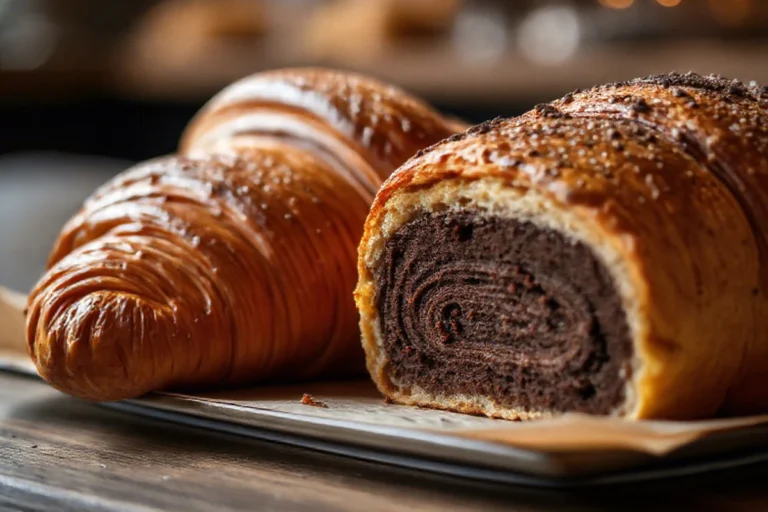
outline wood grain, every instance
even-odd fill
[[[768,469],[766,464],[701,477],[594,490],[552,491],[480,484],[329,455],[292,447],[211,433],[124,414],[63,396],[38,381],[0,373],[0,510],[182,510],[186,511],[231,510],[415,510],[543,510],[555,507],[576,510],[635,510],[675,508],[758,510],[768,509],[768,490],[764,490]]]

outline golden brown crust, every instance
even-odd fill
[[[269,130],[275,130],[274,122],[277,117],[290,126],[290,119],[298,117],[309,127],[318,122],[326,134],[350,146],[372,166],[380,180],[387,178],[393,170],[418,151],[451,135],[458,129],[466,128],[459,122],[449,123],[424,103],[395,87],[361,75],[308,68],[279,70],[261,73],[235,83],[216,96],[190,125],[182,141],[182,151],[187,152],[194,148],[213,143],[212,139],[225,138],[245,132],[253,133],[263,130],[263,123],[267,124]],[[379,188],[376,182],[373,193]],[[270,115],[267,121],[259,121]]]
[[[381,390],[398,401],[453,409],[458,397],[437,397],[403,391],[390,379],[379,341],[373,277],[377,254],[387,237],[417,210],[459,208],[459,197],[471,208],[496,208],[510,216],[524,216],[579,238],[599,253],[620,288],[633,338],[635,361],[625,404],[616,412],[634,418],[699,418],[725,412],[739,414],[768,410],[768,345],[764,322],[768,301],[763,233],[768,227],[768,159],[768,116],[765,110],[765,90],[715,78],[671,75],[600,87],[572,95],[516,119],[491,121],[433,146],[401,167],[384,185],[372,205],[359,251],[357,299],[369,368]],[[468,397],[482,413],[511,418],[550,411],[505,411],[479,397]]]
[[[273,378],[298,379],[355,372],[363,369],[352,293],[355,279],[355,250],[372,195],[382,179],[413,152],[453,133],[449,124],[428,108],[402,92],[355,75],[313,69],[279,71],[247,78],[217,96],[189,126],[180,154],[137,165],[100,188],[64,228],[51,255],[49,269],[29,297],[27,332],[30,352],[43,378],[62,391],[96,401],[131,398],[156,389],[250,382]]]

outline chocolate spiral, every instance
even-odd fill
[[[352,294],[355,278],[355,249],[370,202],[381,181],[412,152],[450,135],[454,130],[429,108],[396,89],[359,76],[313,69],[264,73],[236,83],[210,102],[187,130],[180,154],[137,165],[98,190],[63,230],[50,257],[50,268],[30,295],[27,325],[30,352],[42,377],[60,390],[91,400],[113,400],[134,397],[152,390],[254,382],[269,379],[300,379],[360,372],[362,360]]]
[[[616,376],[632,351],[627,328],[611,278],[583,244],[572,244],[558,233],[508,219],[481,217],[465,213],[422,216],[403,227],[388,241],[376,279],[384,342],[393,378],[404,386],[418,386],[440,395],[472,394],[495,397],[500,403],[531,408],[564,409],[606,413],[620,403],[624,390]]]
[[[520,116],[486,122],[424,150],[385,181],[372,206],[359,250],[357,299],[369,369],[380,389],[397,402],[517,419],[574,410],[632,417],[687,419],[768,411],[768,338],[765,320],[768,316],[768,89],[715,77],[673,74],[602,86],[572,94]]]

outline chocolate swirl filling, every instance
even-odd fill
[[[463,212],[420,216],[401,227],[387,243],[375,277],[382,334],[390,367],[387,371],[394,381],[406,388],[416,385],[435,396],[470,395],[490,397],[500,405],[530,411],[579,411],[606,415],[623,401],[632,348],[625,316],[610,275],[586,246],[528,222]]]

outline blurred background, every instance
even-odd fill
[[[60,227],[95,187],[133,162],[174,151],[179,135],[190,118],[211,95],[233,80],[260,70],[286,66],[320,65],[360,71],[397,84],[425,98],[443,111],[476,123],[498,115],[514,115],[574,89],[660,72],[693,70],[768,84],[768,0],[128,0],[0,0],[0,284],[26,292],[42,271],[48,251]]]

